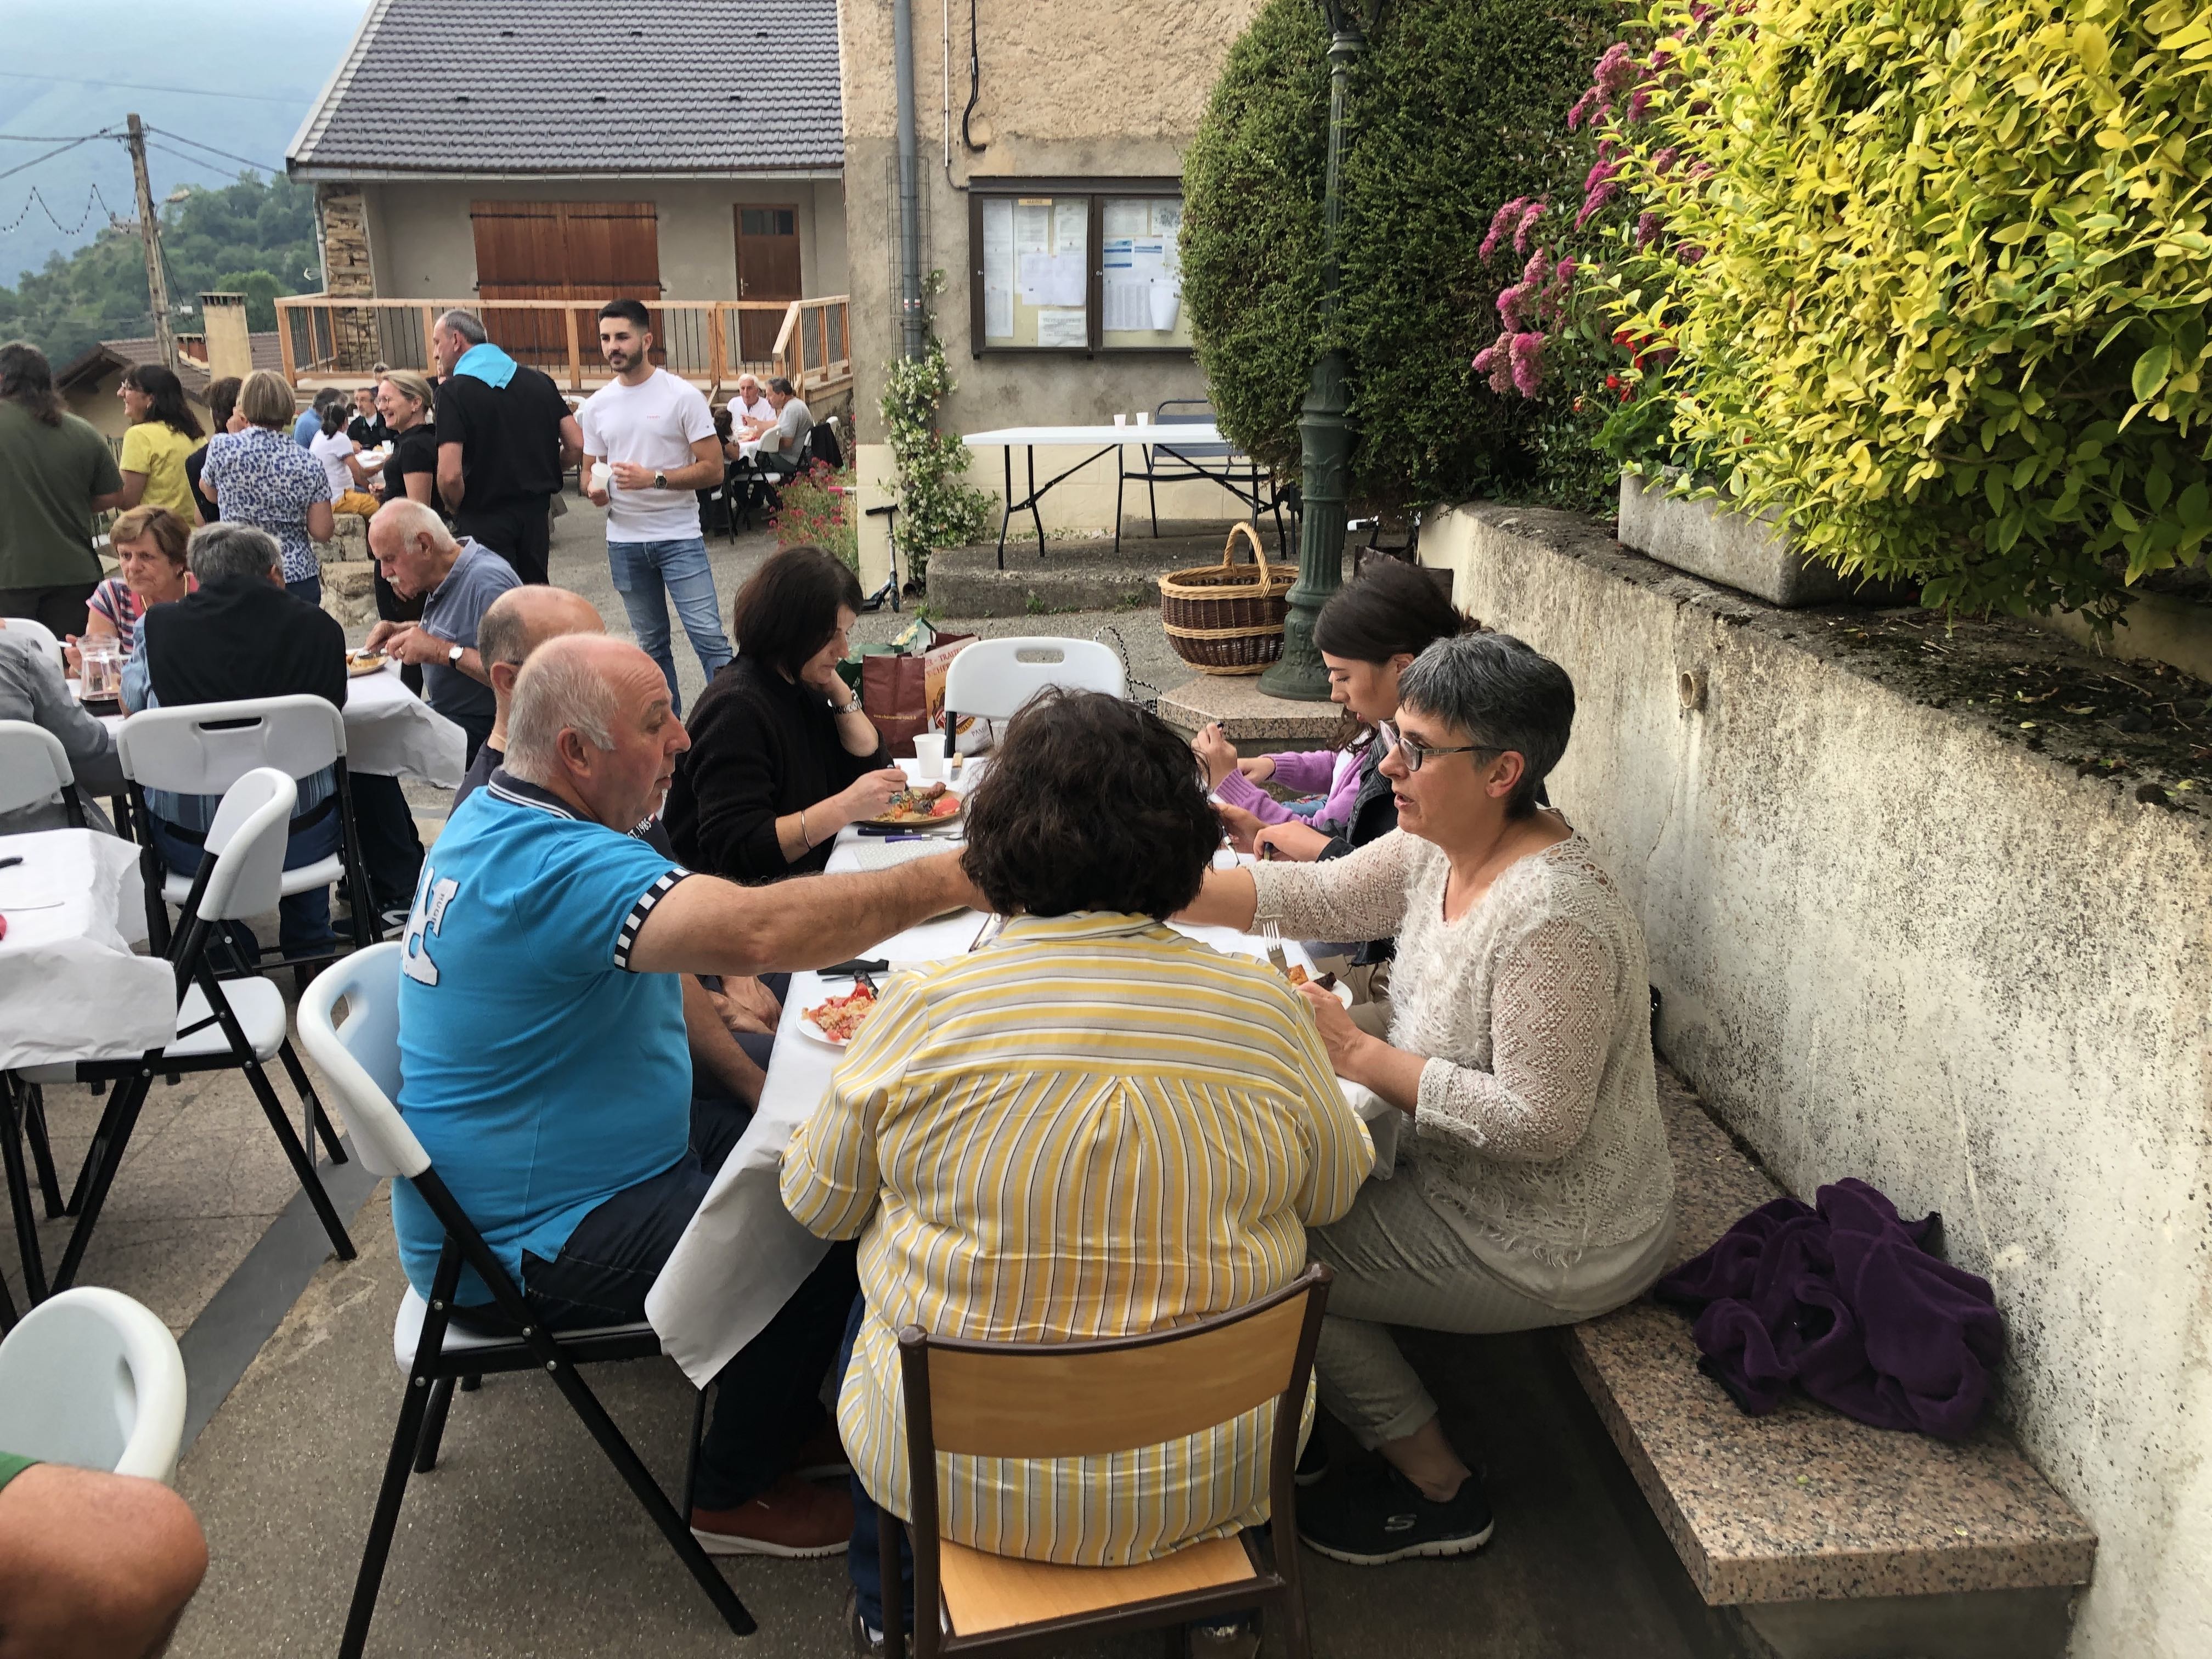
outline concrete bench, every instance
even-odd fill
[[[1868,1427],[1796,1394],[1765,1418],[1749,1418],[1697,1367],[1690,1322],[1680,1311],[1645,1299],[1563,1333],[1568,1358],[1699,1593],[1784,1659],[2053,1659],[2066,1648],[2074,1592],[2091,1577],[2097,1535],[2001,1429],[1989,1424],[1961,1444]],[[1659,1086],[1676,1177],[1677,1263],[1706,1249],[1735,1220],[1779,1192],[1706,1114],[1682,1080],[1662,1065]]]

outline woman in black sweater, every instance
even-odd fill
[[[840,561],[819,547],[799,546],[776,552],[741,589],[732,606],[732,631],[739,654],[710,684],[688,720],[692,745],[678,763],[665,816],[677,854],[688,866],[741,881],[761,882],[823,869],[837,832],[851,823],[879,815],[905,781],[860,704],[836,672],[862,598],[856,576]]]

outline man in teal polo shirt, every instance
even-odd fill
[[[679,983],[682,973],[738,975],[825,965],[976,896],[951,854],[878,872],[747,888],[685,870],[629,832],[658,812],[687,738],[658,667],[634,645],[599,635],[566,635],[539,647],[516,680],[503,766],[453,814],[424,864],[406,937],[400,1004],[401,1108],[449,1187],[550,1330],[640,1320],[645,1297],[746,1121],[742,1106],[694,1099]],[[841,1552],[851,1530],[848,1497],[796,1478],[799,1453],[825,1424],[817,1395],[855,1291],[850,1255],[834,1253],[721,1375],[717,1410],[702,1446],[692,1525],[710,1551],[810,1557]],[[443,1231],[410,1186],[395,1184],[393,1216],[410,1282],[428,1295]],[[457,1316],[489,1323],[489,1291],[471,1273],[456,1295]]]

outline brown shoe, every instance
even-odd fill
[[[850,1463],[834,1419],[830,1419],[795,1449],[788,1473],[799,1480],[843,1480],[851,1474]]]
[[[690,1522],[695,1537],[709,1555],[756,1554],[793,1559],[817,1559],[845,1552],[854,1524],[849,1493],[834,1486],[814,1486],[787,1474],[748,1503],[727,1510],[692,1510]]]

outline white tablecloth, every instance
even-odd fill
[[[124,840],[84,830],[65,829],[0,837],[0,859],[21,856],[22,864],[0,871],[0,913],[7,921],[6,938],[0,939],[0,1069],[138,1055],[173,1036],[176,1014],[173,975],[164,959],[134,955],[130,947],[147,936],[137,847]]]
[[[466,736],[463,730],[407,690],[396,664],[387,662],[380,672],[349,679],[343,714],[349,771],[417,778],[449,788],[458,787],[465,775]],[[102,716],[110,731],[120,730],[123,715]]]
[[[830,993],[850,989],[850,981],[825,981],[816,973],[793,975],[764,1086],[754,1117],[720,1170],[647,1298],[646,1313],[667,1352],[701,1388],[765,1326],[820,1261],[828,1246],[794,1220],[781,1204],[779,1186],[781,1159],[798,1126],[813,1112],[829,1090],[841,1052],[799,1031],[799,1015]],[[943,960],[965,952],[988,919],[964,911],[895,936],[866,954],[898,966]],[[1401,1113],[1366,1091],[1346,1091],[1376,1137],[1378,1173],[1387,1176]],[[1230,929],[1177,927],[1179,931],[1234,954],[1264,956],[1262,942]],[[1290,960],[1310,966],[1310,959],[1294,941],[1283,945]],[[842,846],[827,866],[833,873],[841,868]]]

